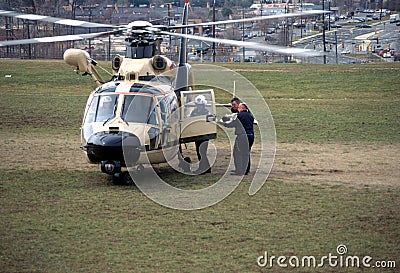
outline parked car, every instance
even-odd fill
[[[267,30],[267,34],[271,34],[275,33],[275,28],[268,28]]]
[[[384,53],[383,53],[382,57],[385,58],[391,58],[392,56],[390,52],[386,52]]]
[[[366,18],[364,17],[353,17],[352,20],[353,18],[353,22],[366,22]]]
[[[269,35],[265,36],[264,40],[267,41],[274,41],[277,39],[275,37],[271,36],[267,36]]]
[[[385,50],[381,50],[379,53],[379,57],[380,56],[384,58],[388,58],[392,57],[392,56],[394,53],[394,51],[389,51],[391,50],[383,49]]]
[[[373,20],[380,20],[381,18],[381,16],[376,14],[375,13],[372,17]]]
[[[358,28],[372,28],[370,25],[366,24],[359,24],[355,26]]]
[[[395,23],[400,22],[400,14],[394,14],[390,15],[390,23]]]
[[[303,23],[294,23],[293,26],[297,28],[304,28],[307,26]]]

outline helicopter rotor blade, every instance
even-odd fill
[[[282,54],[288,55],[309,56],[309,57],[314,56],[320,56],[324,55],[324,52],[304,49],[292,47],[285,47],[281,46],[264,44],[253,42],[240,41],[236,40],[225,39],[221,39],[209,37],[204,37],[187,34],[176,33],[164,31],[159,32],[165,35],[169,35],[191,39],[208,42],[213,43],[211,42],[226,44],[236,46],[249,48],[266,51]]]
[[[170,29],[176,29],[193,27],[202,26],[207,26],[225,24],[229,24],[245,22],[259,21],[268,20],[278,19],[303,16],[303,17],[328,13],[330,13],[329,11],[319,10],[313,10],[311,11],[305,11],[297,13],[275,14],[277,15],[262,16],[247,18],[237,19],[233,20],[229,20],[210,22],[194,24],[171,26],[167,27]]]
[[[0,16],[14,17],[15,18],[28,20],[39,21],[71,26],[87,28],[113,28],[117,27],[115,25],[96,23],[78,20],[69,19],[52,17],[48,16],[41,15],[29,14],[19,13],[14,11],[0,10]]]
[[[107,35],[114,34],[119,32],[119,30],[117,31],[112,31],[83,34],[68,35],[56,36],[48,37],[36,38],[28,39],[16,40],[0,41],[0,47],[9,46],[21,45],[28,44],[47,43],[54,42],[75,41],[78,40],[90,39],[101,36]]]

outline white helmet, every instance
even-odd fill
[[[195,104],[200,105],[206,105],[207,103],[206,99],[204,95],[199,95],[197,96],[196,96],[195,100]]]
[[[104,103],[110,103],[112,102],[112,98],[109,96],[105,96],[101,98],[100,105],[102,107],[104,107]]]

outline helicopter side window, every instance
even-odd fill
[[[158,119],[156,109],[153,105],[152,107],[152,110],[150,110],[150,114],[148,118],[147,123],[153,125],[157,125],[158,127]]]
[[[167,104],[164,98],[159,96],[158,101],[160,108],[161,116],[162,120],[162,124],[165,124],[167,122],[168,112]]]
[[[94,122],[96,113],[96,110],[98,103],[99,96],[93,96],[88,99],[88,100],[85,111],[85,118],[84,122],[86,123],[90,123]],[[90,99],[91,98],[93,99]]]
[[[101,95],[98,100],[97,109],[95,120],[97,122],[101,122],[109,120],[115,117],[115,113],[117,104],[117,95]],[[92,101],[95,102],[95,100]]]
[[[167,99],[168,99],[169,105],[170,105],[171,113],[173,113],[178,107],[178,106],[175,95],[174,94],[170,94]]]
[[[127,122],[143,123],[147,123],[153,125],[158,126],[158,121],[156,109],[154,103],[153,98],[149,96],[135,95],[124,96],[125,98],[123,105],[122,118]]]
[[[86,108],[85,111],[83,127],[83,135],[82,135],[85,141],[91,136],[93,132],[93,128],[92,125],[95,120],[97,106],[98,104],[99,96],[90,96],[87,102]]]

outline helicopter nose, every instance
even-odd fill
[[[104,132],[100,132],[94,134],[89,137],[86,147],[87,153],[90,154],[100,161],[106,161],[108,160],[121,162],[121,166],[134,165],[138,161],[140,154],[140,147],[141,147],[139,138],[135,135],[130,133],[124,132],[112,133]]]

